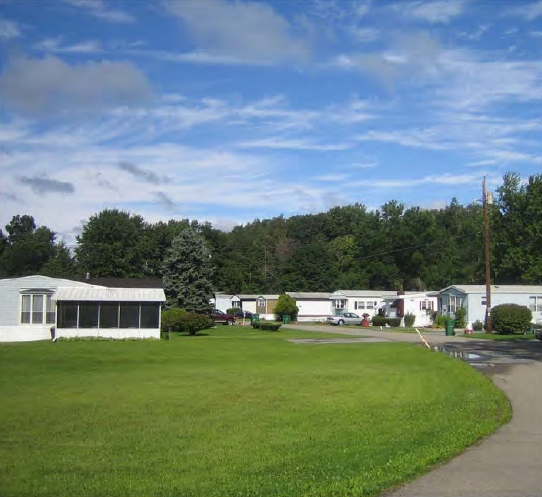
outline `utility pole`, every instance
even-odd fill
[[[492,333],[491,312],[491,278],[490,255],[489,219],[488,208],[488,193],[486,187],[486,178],[484,175],[483,184],[483,210],[484,224],[485,246],[485,272],[486,294],[486,333]]]

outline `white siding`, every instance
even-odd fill
[[[61,287],[82,288],[93,289],[97,288],[102,289],[106,288],[81,282],[63,279],[52,278],[44,276],[30,276],[18,278],[0,280],[0,342],[11,342],[45,340],[51,339],[50,324],[20,324],[20,294],[21,290],[40,289],[52,292]],[[158,327],[157,329],[56,329],[57,338],[66,337],[74,337],[91,336],[115,338],[160,338],[160,332]],[[127,291],[123,288],[121,293]]]
[[[93,285],[64,279],[60,279],[43,276],[26,276],[28,277],[15,278],[0,280],[0,327],[11,326],[18,326],[20,323],[20,291],[26,289],[45,289],[53,291],[57,288],[62,286],[83,287],[92,287]]]
[[[302,300],[300,299],[295,301],[299,309],[298,317],[298,321],[302,322],[305,321],[315,321],[320,320],[332,315],[332,305],[330,300]]]
[[[256,302],[255,300],[251,300],[249,301],[242,301],[242,308],[245,312],[246,311],[253,313],[256,313]]]
[[[478,320],[484,322],[485,318],[486,307],[482,305],[482,298],[486,294],[469,294],[467,302],[467,320],[472,323]],[[491,295],[491,306],[494,307],[498,305],[511,303],[529,307],[529,298],[538,294],[532,293],[523,294],[517,293],[511,293],[507,294],[503,293],[496,293]],[[542,312],[538,311],[532,312],[533,316],[532,322],[537,322],[542,320]]]
[[[160,339],[160,329],[135,329],[131,328],[119,329],[114,328],[112,329],[76,329],[72,328],[66,329],[56,329],[56,334],[57,338],[71,338],[94,337],[118,339],[126,339],[137,338],[135,339],[149,338]],[[50,337],[49,330],[46,338]]]

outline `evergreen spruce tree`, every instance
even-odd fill
[[[190,228],[186,228],[173,239],[171,246],[167,251],[163,264],[163,282],[168,304],[177,307],[183,308],[190,312],[204,312],[210,309],[209,299],[213,296],[212,280],[213,270],[210,252],[207,248],[201,235]]]

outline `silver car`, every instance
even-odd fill
[[[328,317],[327,322],[329,324],[341,326],[347,324],[361,325],[364,318],[355,313],[350,312],[346,312],[338,316]]]

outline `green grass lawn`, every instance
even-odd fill
[[[471,334],[463,336],[468,338],[489,340],[500,341],[530,340],[536,339],[534,334],[529,334],[525,335],[521,334],[505,335],[495,334],[480,332],[476,332]]]
[[[274,333],[239,327],[218,327],[202,337],[177,337],[168,341],[72,341],[8,344],[0,346],[0,496],[5,497],[132,497],[353,496],[372,495],[413,477],[468,446],[507,420],[510,414],[507,400],[486,378],[464,363],[418,346],[396,343],[305,345],[289,343],[286,338],[314,337],[314,333],[287,329]]]

